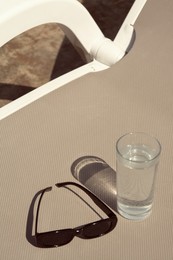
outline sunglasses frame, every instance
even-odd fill
[[[36,213],[35,228],[35,236],[37,244],[37,246],[42,247],[56,247],[61,246],[67,244],[72,241],[72,240],[75,236],[78,237],[85,239],[90,239],[102,236],[112,231],[115,227],[117,223],[117,218],[113,211],[103,202],[91,192],[89,190],[75,182],[64,182],[55,184],[58,188],[63,187],[68,185],[72,185],[77,187],[84,191],[93,201],[108,217],[108,218],[89,223],[78,227],[65,229],[49,231],[47,232],[43,232],[39,233],[38,230],[38,223],[40,206],[43,196],[46,192],[52,191],[52,187],[48,187],[42,190],[42,192],[39,199]],[[48,235],[55,235],[55,237],[57,233],[61,233],[61,232],[65,233],[65,232],[70,234],[71,235],[70,239],[66,242],[62,243],[59,245],[57,245],[53,243],[48,245],[43,243],[42,238]],[[97,235],[92,236],[86,236],[85,231],[86,229],[101,223],[105,223],[110,224],[109,229],[104,232]]]

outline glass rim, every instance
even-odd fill
[[[144,132],[130,132],[128,133],[123,134],[125,135],[120,136],[116,142],[116,151],[119,156],[123,159],[127,161],[129,161],[133,163],[146,163],[151,162],[155,160],[160,156],[161,152],[161,148],[162,148],[160,143],[158,139],[155,137],[151,135]],[[134,134],[138,135],[140,134],[150,138],[158,145],[158,151],[154,157],[153,158],[141,161],[136,161],[131,159],[125,158],[121,152],[120,152],[118,147],[119,141],[123,139],[125,137],[129,135],[133,135]]]

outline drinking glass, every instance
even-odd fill
[[[116,144],[116,160],[117,182],[117,202],[118,212],[124,217],[128,219],[135,220],[142,220],[149,216],[151,212],[152,208],[154,192],[155,179],[158,166],[161,149],[161,145],[157,139],[147,134],[143,133],[128,133],[119,138]]]

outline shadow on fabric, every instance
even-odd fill
[[[117,201],[116,180],[116,173],[105,161],[100,158],[93,156],[85,156],[79,158],[72,163],[71,170],[72,174],[75,178],[104,202],[111,208],[116,211],[117,211]]]

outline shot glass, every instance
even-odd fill
[[[157,170],[161,151],[161,146],[158,140],[151,136],[147,134],[143,133],[130,133],[126,134],[119,138],[116,144],[116,164],[117,178],[116,182],[117,186],[117,204],[118,212],[124,217],[128,219],[135,220],[142,220],[149,216],[151,212],[152,208],[154,192],[155,180]]]

